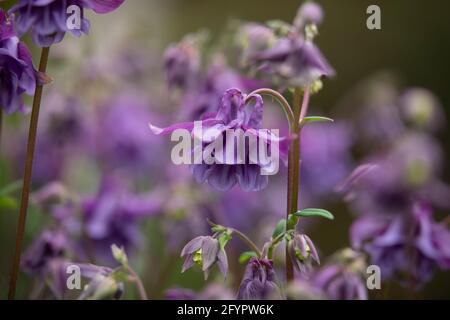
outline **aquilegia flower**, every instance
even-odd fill
[[[4,11],[0,9],[0,106],[8,114],[18,110],[23,111],[24,107],[21,95],[24,94],[32,95],[35,89],[36,75],[32,62],[31,55],[26,46],[18,39],[13,30],[13,23]]]
[[[240,130],[245,134],[257,138],[254,147],[264,145],[267,152],[272,143],[284,140],[268,130],[257,130],[262,128],[263,106],[262,96],[256,95],[252,97],[255,102],[252,106],[241,91],[233,88],[226,91],[222,98],[219,110],[210,117],[205,116],[204,120],[196,122],[179,123],[166,128],[159,128],[150,124],[151,130],[156,134],[169,134],[178,129],[188,130],[197,138],[201,139],[203,147],[203,157],[207,150],[221,144],[222,150],[226,150],[227,141],[226,130]],[[259,191],[268,185],[268,176],[261,173],[266,169],[270,171],[273,163],[267,163],[267,159],[258,158],[250,161],[250,152],[255,152],[257,148],[245,147],[245,154],[240,156],[235,142],[232,156],[219,151],[213,154],[212,164],[208,164],[204,159],[201,164],[194,164],[191,168],[196,181],[200,183],[208,182],[214,189],[222,191],[230,190],[236,183],[245,191]],[[214,135],[204,134],[199,137],[194,134],[195,123],[201,124],[203,133],[214,131]]]
[[[218,239],[210,236],[199,236],[187,243],[186,246],[182,249],[181,256],[185,258],[185,261],[183,265],[182,272],[183,272],[190,268],[196,263],[201,266],[206,280],[214,264],[217,264],[224,277],[226,277],[228,269],[228,262],[226,252],[221,246]]]
[[[273,263],[271,260],[263,259],[251,258],[246,267],[244,275],[240,285],[239,291],[237,297],[238,300],[256,300],[277,298],[281,298],[281,296],[279,288],[275,281],[276,276],[273,267]]]
[[[295,234],[293,238],[289,243],[289,253],[294,265],[300,272],[304,276],[308,276],[312,269],[312,263],[315,262],[318,264],[320,264],[319,256],[313,242],[307,235],[301,234]]]
[[[109,12],[114,10],[122,4],[125,0],[111,0],[107,1],[103,0],[20,0],[18,4],[11,8],[10,12],[16,14],[16,32],[21,36],[31,29],[34,43],[41,47],[47,47],[60,42],[64,37],[66,32],[70,32],[73,36],[80,36],[88,33],[90,27],[90,23],[84,16],[84,9],[88,8],[100,14]],[[67,12],[69,7],[75,5],[80,9],[80,25],[73,28],[68,28],[68,20],[71,14]]]

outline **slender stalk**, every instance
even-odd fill
[[[132,277],[133,277],[133,281],[135,282],[138,289],[141,300],[148,300],[148,297],[143,284],[140,278],[137,274],[132,268],[128,266],[128,270]]]
[[[235,234],[243,241],[248,245],[250,249],[251,249],[257,254],[258,258],[261,258],[262,254],[261,252],[254,242],[251,240],[244,234],[238,230],[233,228],[226,228],[232,231]]]
[[[32,172],[33,161],[36,139],[39,114],[43,88],[43,85],[36,83],[36,87],[33,102],[28,138],[27,153],[25,164],[20,211],[16,235],[15,248],[9,287],[8,298],[11,300],[15,298],[17,280],[19,269],[21,254],[26,222],[26,217],[27,213]],[[42,48],[39,66],[39,71],[43,73],[46,72],[49,53],[49,47]]]

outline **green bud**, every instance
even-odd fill
[[[120,248],[114,244],[111,247],[111,249],[114,259],[118,262],[123,266],[127,266],[128,265],[128,261],[127,256],[123,248]]]

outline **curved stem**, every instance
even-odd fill
[[[32,170],[34,153],[36,140],[38,121],[43,88],[43,85],[36,83],[36,87],[33,102],[28,139],[27,152],[25,164],[20,211],[17,229],[14,255],[10,280],[9,286],[8,299],[12,300],[15,298],[16,286],[21,256],[22,244],[24,236],[29,197],[30,187],[32,175]],[[40,72],[45,73],[46,71],[49,53],[49,47],[42,48],[39,67]]]
[[[307,86],[304,93],[300,116],[299,121],[300,122],[305,118],[308,110],[310,95],[310,90],[309,86]]]
[[[129,266],[127,268],[130,274],[132,275],[133,279],[137,286],[141,300],[148,300],[148,297],[142,282],[141,280],[135,271]]]
[[[234,233],[249,246],[250,250],[251,249],[257,254],[258,258],[261,258],[262,254],[261,252],[254,242],[251,240],[244,234],[238,230],[233,228],[226,228],[228,229]]]
[[[257,94],[262,95],[266,95],[270,96],[274,98],[278,101],[282,108],[288,120],[290,129],[294,126],[295,121],[294,114],[289,104],[285,98],[278,92],[274,90],[267,88],[261,88],[263,89],[258,89],[252,92],[247,96],[247,100],[252,98],[253,96]]]

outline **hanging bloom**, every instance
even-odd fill
[[[320,264],[319,256],[313,242],[307,235],[301,234],[295,234],[293,238],[289,243],[289,253],[294,265],[300,272],[304,276],[308,277],[312,269],[312,263],[315,262],[318,264]]]
[[[206,279],[207,279],[213,265],[217,263],[218,266],[224,277],[226,277],[228,268],[228,262],[226,252],[221,246],[218,239],[208,236],[199,236],[188,242],[182,250],[181,257],[185,257],[185,261],[183,265],[182,272],[183,272],[190,268],[196,263],[201,267]]]
[[[214,149],[221,144],[222,151],[226,149],[227,142],[226,131],[231,130],[239,130],[243,133],[254,137],[257,141],[253,147],[263,144],[268,151],[272,143],[284,140],[267,130],[261,130],[263,113],[263,101],[261,96],[257,95],[253,96],[255,103],[253,106],[239,89],[228,89],[223,96],[218,112],[196,123],[200,123],[203,131],[215,134],[194,135],[195,122],[181,123],[165,128],[159,128],[150,124],[151,130],[156,134],[168,134],[178,129],[189,130],[194,137],[200,139],[203,146],[202,150]],[[207,182],[216,190],[225,191],[237,184],[245,191],[259,191],[268,185],[268,176],[261,173],[265,170],[271,170],[272,163],[268,163],[260,158],[249,161],[250,152],[256,152],[255,148],[245,147],[245,154],[240,156],[235,142],[232,155],[221,152],[213,155],[212,165],[203,160],[201,164],[194,164],[191,168],[196,181],[200,183]]]
[[[275,281],[276,276],[273,267],[273,263],[271,260],[263,259],[251,258],[246,267],[244,275],[240,285],[239,291],[237,297],[238,300],[256,300],[278,298],[280,300],[281,296],[279,288]]]
[[[32,62],[31,55],[26,46],[20,41],[13,31],[13,23],[4,11],[0,9],[0,106],[7,114],[17,111],[24,111],[24,107],[22,99],[22,93],[33,95],[36,81],[36,74]]]
[[[111,0],[109,1],[99,0],[20,0],[18,4],[11,8],[10,12],[16,15],[15,27],[20,37],[31,29],[34,43],[41,47],[48,47],[55,43],[59,43],[64,38],[66,31],[77,37],[88,33],[90,27],[90,23],[84,16],[84,9],[88,8],[100,14],[107,13],[116,9],[125,1],[123,0]],[[70,15],[67,11],[70,6],[77,6],[80,10],[80,26],[75,28],[69,28],[67,23]]]
[[[383,270],[382,277],[388,279],[394,279],[405,285],[418,287],[431,279],[434,268],[450,269],[450,251],[446,244],[450,239],[450,232],[443,226],[433,221],[430,207],[424,204],[416,203],[412,209],[412,213],[399,215],[391,217],[376,215],[368,215],[356,220],[351,229],[351,239],[353,247],[365,251],[370,255],[372,263],[377,265]]]
[[[324,13],[320,5],[314,2],[307,2],[302,4],[299,9],[296,17],[293,24],[297,29],[297,30],[301,30],[305,25],[309,24],[313,24],[317,25],[322,22]]]

